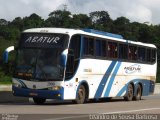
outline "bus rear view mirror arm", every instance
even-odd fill
[[[3,54],[3,61],[4,63],[8,63],[9,52],[13,51],[15,48],[14,46],[11,46],[7,48],[6,49]]]

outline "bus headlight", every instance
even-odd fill
[[[52,86],[54,87],[48,89],[52,90],[60,90],[61,88],[61,86]]]
[[[20,88],[23,86],[19,83],[13,83],[13,86]]]

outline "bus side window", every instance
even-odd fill
[[[78,67],[79,60],[80,56],[80,45],[81,41],[80,43],[81,37],[80,35],[74,35],[71,39],[69,47],[69,51],[67,61],[66,72],[66,76],[65,74],[66,78],[67,79],[68,79],[72,77],[75,73]]]
[[[74,63],[73,65],[74,61],[74,56],[75,55],[71,54],[71,52],[69,52],[67,62],[66,70],[67,74],[71,74],[71,76],[74,71]]]
[[[82,40],[84,40],[83,44],[85,45],[83,45],[84,49],[84,55],[89,56],[94,56],[94,39],[92,38],[83,37],[85,38]]]
[[[117,43],[112,42],[108,42],[108,57],[111,58],[117,58],[117,52],[118,54],[117,50],[118,52]]]
[[[151,62],[154,63],[156,60],[156,50],[154,49],[151,50],[151,56],[152,54],[151,58]]]
[[[101,45],[102,54],[102,57],[107,57],[107,42],[104,40],[102,40],[101,43],[102,47]]]
[[[129,51],[128,51],[129,53],[128,58],[129,56],[129,60],[137,60],[137,47],[135,46],[129,46]]]
[[[142,62],[145,61],[145,57],[146,51],[144,47],[139,47],[138,50],[138,61]]]
[[[146,53],[147,57],[147,62],[151,62],[151,49],[149,48],[147,48],[147,55]]]
[[[97,38],[96,43],[96,47],[95,45],[96,49],[96,53],[95,51],[96,54],[96,57],[106,57],[106,41],[102,40],[98,40]]]
[[[101,54],[102,51],[101,50],[101,40],[96,40],[96,55],[97,57],[101,57],[102,52]]]
[[[119,58],[121,59],[125,59],[125,61],[128,57],[128,45],[124,44],[119,44]]]

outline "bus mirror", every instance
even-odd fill
[[[64,67],[66,66],[67,59],[68,49],[65,49],[62,53],[60,57],[60,65]]]
[[[3,54],[3,61],[4,63],[8,63],[9,52],[13,51],[14,50],[14,46],[11,46],[7,48],[6,49]]]

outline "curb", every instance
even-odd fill
[[[0,91],[12,91],[12,85],[0,85]]]
[[[160,94],[160,83],[156,83],[155,86],[154,94]]]

